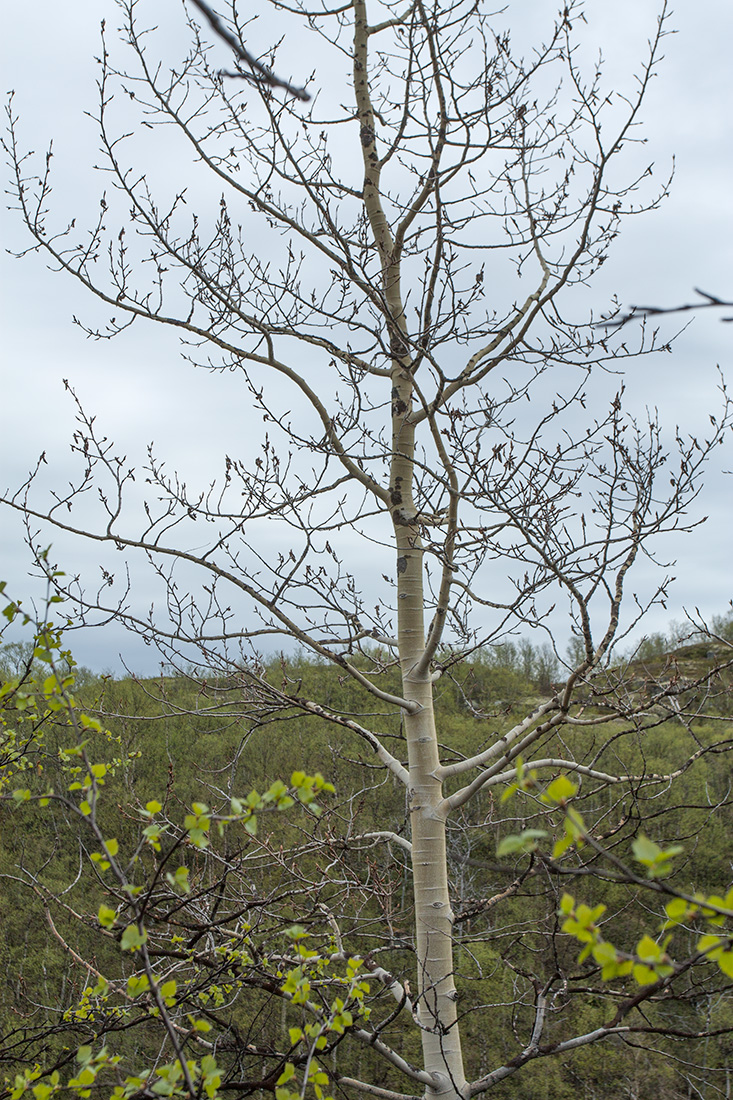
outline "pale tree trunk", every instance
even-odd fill
[[[393,234],[383,207],[380,185],[381,165],[375,132],[375,117],[369,88],[367,11],[365,0],[354,0],[354,88],[359,119],[364,171],[363,199],[382,267],[382,289],[386,306],[392,362],[391,386],[392,429],[390,499],[396,550],[398,641],[404,699],[413,706],[403,715],[407,740],[418,991],[417,1005],[425,1070],[434,1075],[435,1087],[427,1093],[455,1099],[465,1097],[466,1083],[457,1017],[453,964],[453,915],[449,897],[442,784],[438,776],[439,761],[430,671],[422,660],[425,650],[423,551],[419,521],[413,496],[415,428],[412,418],[413,382],[400,280],[400,246]]]
[[[418,703],[421,709],[405,718],[410,778],[409,799],[411,825],[413,881],[419,1004],[418,1011],[425,1069],[436,1077],[435,1093],[447,1097],[464,1097],[466,1084],[457,1015],[452,950],[453,914],[449,898],[446,851],[445,818],[439,808],[442,797],[442,784],[433,777],[438,763],[437,742],[430,679],[424,675],[417,681],[410,673],[411,658],[401,651],[405,696]],[[407,612],[400,620],[418,617]]]
[[[390,486],[397,557],[398,640],[404,698],[415,706],[404,715],[410,781],[408,794],[411,826],[413,880],[418,987],[418,1010],[425,1070],[435,1075],[435,1089],[427,1091],[444,1097],[464,1097],[466,1085],[456,1006],[456,992],[453,973],[453,915],[449,896],[442,784],[438,777],[439,761],[430,670],[421,668],[425,647],[423,549],[412,491],[414,444],[414,427],[411,421],[411,382],[408,372],[398,368],[393,375],[393,447]]]

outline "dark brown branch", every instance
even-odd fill
[[[219,75],[231,77],[242,77],[250,80],[256,84],[263,84],[282,89],[303,102],[308,102],[311,98],[308,92],[279,77],[270,69],[259,61],[244,48],[240,40],[230,32],[219,16],[202,0],[190,0],[206,18],[214,32],[231,47],[239,61],[248,66],[253,70],[252,74],[223,72]]]

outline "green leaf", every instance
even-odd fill
[[[639,835],[632,841],[632,849],[635,860],[647,865],[653,865],[661,856],[661,848],[654,842],[643,835]]]
[[[123,951],[137,951],[147,940],[147,931],[143,928],[141,932],[135,924],[130,924],[124,931],[121,938],[121,946]]]
[[[503,838],[497,847],[497,856],[501,857],[516,853],[527,853],[535,851],[538,846],[537,842],[548,835],[545,830],[533,829],[528,829],[517,835],[511,835]]]
[[[183,866],[179,866],[174,874],[167,873],[166,878],[170,885],[179,889],[182,893],[186,894],[190,893],[191,888],[188,880],[189,876],[189,869]]]
[[[706,904],[702,906],[702,914],[711,925],[718,926],[725,925],[726,917],[707,906],[713,905],[719,908],[726,908],[725,899],[718,895],[712,894],[705,899]]]
[[[657,975],[653,969],[641,964],[635,964],[633,967],[633,976],[639,985],[647,985],[652,984],[658,980]]]
[[[278,1086],[286,1083],[295,1077],[295,1068],[292,1063],[287,1062],[277,1082]]]
[[[569,915],[574,910],[574,898],[566,892],[562,896],[559,908],[559,912],[564,915]]]
[[[292,940],[297,941],[305,938],[308,934],[304,926],[298,924],[294,924],[285,929],[284,932],[285,936]]]
[[[563,804],[577,793],[577,786],[566,775],[560,775],[548,785],[542,797],[542,801],[558,804]]]
[[[576,839],[571,832],[566,831],[564,835],[555,842],[552,851],[552,858],[553,860],[558,858],[565,853],[568,849],[574,845]]]
[[[688,904],[684,899],[678,898],[673,898],[664,908],[670,923],[678,923],[685,919],[688,912]]]
[[[607,942],[602,942],[593,946],[592,951],[592,955],[596,962],[603,966],[617,962],[618,957],[617,952],[613,945]]]
[[[646,933],[637,945],[636,952],[637,957],[644,963],[655,963],[661,960],[664,953],[663,948],[657,943]]]
[[[709,959],[716,961],[718,956],[722,950],[720,937],[712,934],[708,934],[701,937],[696,946],[698,951],[707,953]]]
[[[642,835],[638,835],[632,843],[632,849],[635,860],[648,868],[647,875],[651,878],[660,878],[665,876],[670,872],[669,862],[673,857],[683,851],[682,846],[676,845],[664,850],[653,841]]]
[[[147,975],[132,975],[128,978],[127,985],[128,992],[132,997],[136,997],[143,993],[148,992],[150,985]]]
[[[728,978],[733,978],[733,951],[727,950],[729,951],[721,951],[716,961],[720,969]]]
[[[101,904],[98,911],[98,919],[101,926],[106,928],[110,928],[114,925],[116,917],[116,911],[113,909]]]

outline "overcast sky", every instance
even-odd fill
[[[67,377],[123,451],[139,457],[152,438],[171,465],[216,470],[223,450],[233,449],[247,424],[247,395],[232,376],[212,378],[181,363],[175,334],[141,329],[112,343],[92,343],[72,322],[73,315],[93,319],[101,316],[75,284],[46,270],[42,259],[34,255],[18,262],[3,253],[1,262],[3,415],[0,443],[2,489],[19,481],[43,449],[63,482],[74,413],[61,381]],[[675,305],[691,299],[694,286],[733,297],[733,74],[729,56],[733,33],[733,5],[714,0],[686,1],[673,16],[672,26],[679,32],[665,41],[665,60],[644,109],[647,158],[663,166],[677,161],[672,195],[660,210],[627,225],[592,290],[579,289],[576,316],[591,307],[601,311],[614,292],[624,303]],[[31,4],[4,4],[0,65],[5,89],[14,89],[25,143],[38,150],[54,138],[57,210],[71,209],[84,195],[94,209],[101,186],[90,168],[97,158],[94,125],[83,113],[94,108],[100,18],[106,15],[113,30],[119,20],[109,0],[38,0]],[[702,432],[709,411],[716,411],[716,364],[728,369],[733,351],[733,326],[720,323],[712,314],[700,314],[676,343],[674,356],[630,363],[628,385],[636,406],[657,405],[665,426],[678,422]],[[670,618],[682,616],[682,608],[699,606],[705,615],[725,610],[733,592],[731,576],[731,482],[720,471],[733,466],[730,450],[711,469],[699,510],[711,519],[698,533],[682,537],[672,547],[678,580],[667,612]],[[589,37],[608,57],[610,80],[627,78],[653,28],[656,0],[588,0]],[[29,557],[18,518],[0,511],[0,573],[15,596],[38,594],[28,577]],[[151,668],[147,652],[113,630],[73,639],[78,659],[96,668],[117,667],[121,651],[136,668]],[[516,0],[506,17],[527,41],[539,14],[547,15],[550,0]],[[95,568],[95,551],[86,545],[58,546],[58,555],[70,572]],[[21,250],[27,243],[17,216],[3,209],[0,238],[7,250]],[[144,0],[140,7],[176,21],[178,0]],[[663,628],[666,614],[660,610],[649,629]],[[673,318],[663,323],[670,333],[680,324]]]

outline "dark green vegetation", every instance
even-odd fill
[[[310,1072],[301,1034],[313,1039],[327,1073],[346,1029],[371,1026],[402,1058],[418,1060],[415,1033],[402,1028],[390,981],[415,984],[409,864],[399,842],[408,833],[404,793],[351,730],[274,706],[248,679],[209,680],[182,673],[144,681],[73,674],[59,635],[46,631],[33,648],[8,647],[3,651],[2,836],[0,895],[2,942],[0,1097],[67,1095],[170,1096],[181,1085],[176,1042],[202,1096],[281,1092],[287,1059],[317,1095],[339,1095],[338,1075],[353,1074],[387,1088],[400,1087],[388,1065],[363,1043],[329,1078]],[[728,721],[732,679],[725,669],[707,686],[680,697],[680,717],[639,733],[631,723],[605,727],[597,741],[585,726],[574,743],[547,741],[541,752],[647,777],[620,796],[588,781],[574,799],[599,847],[584,842],[568,864],[549,858],[552,839],[563,835],[563,807],[543,804],[528,778],[507,809],[500,787],[482,794],[450,832],[450,862],[458,936],[457,978],[471,1074],[511,1061],[526,1042],[538,995],[551,997],[546,1046],[604,1025],[639,987],[626,975],[604,980],[593,957],[578,964],[578,943],[560,929],[562,894],[608,909],[598,919],[599,935],[629,953],[646,933],[658,943],[665,898],[614,875],[601,846],[628,865],[634,837],[682,845],[667,882],[683,893],[721,896],[730,885],[733,854]],[[499,1097],[541,1100],[724,1096],[733,1046],[733,1001],[723,963],[708,962],[641,1004],[623,1038],[533,1062],[491,1091]],[[560,669],[550,654],[523,643],[480,655],[443,682],[439,703],[444,740],[455,758],[475,744],[480,722],[493,734],[528,710]],[[672,680],[697,680],[725,648],[732,621],[717,622],[719,640],[686,640],[672,652],[650,639],[625,669],[608,672],[608,685],[652,696]],[[262,680],[318,698],[359,724],[352,684],[318,661],[273,660]],[[542,830],[549,839],[502,860],[496,850],[507,831]],[[698,912],[675,929],[670,956],[690,955],[702,930]],[[368,717],[399,754],[399,716]],[[320,1003],[325,1015],[319,1035],[310,1032],[303,1001]],[[649,778],[680,770],[671,799],[668,783]],[[488,1030],[482,1008],[492,1007]]]

